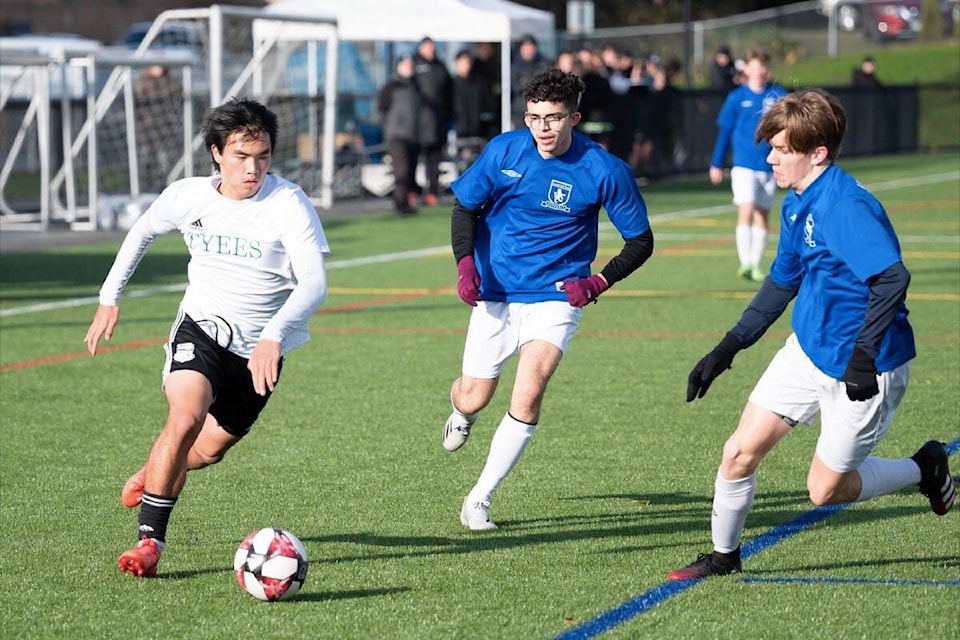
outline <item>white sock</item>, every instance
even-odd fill
[[[537,426],[518,421],[508,413],[503,418],[492,439],[488,456],[483,470],[476,484],[469,494],[469,502],[489,502],[494,492],[518,461],[533,435]]]
[[[750,265],[751,248],[752,234],[750,225],[737,225],[735,232],[736,245],[738,257],[741,266],[746,266]]]
[[[862,485],[860,494],[855,501],[859,502],[867,500],[876,496],[889,494],[909,486],[919,484],[922,476],[919,467],[911,458],[893,459],[887,459],[875,457],[867,457],[857,469],[861,479]]]
[[[755,493],[757,475],[753,474],[745,478],[733,481],[728,481],[722,478],[718,469],[715,485],[711,525],[714,550],[723,553],[733,552],[740,545],[745,522],[752,505]]]
[[[760,227],[752,226],[750,232],[749,265],[758,267],[761,263],[767,246],[768,234],[767,230]]]

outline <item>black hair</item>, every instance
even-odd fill
[[[523,98],[525,102],[550,102],[563,104],[572,112],[577,110],[580,96],[585,89],[585,84],[576,74],[565,72],[555,67],[551,67],[533,76],[523,88]]]
[[[250,99],[230,98],[227,102],[208,111],[204,119],[202,131],[205,147],[209,150],[213,145],[222,153],[229,137],[235,133],[243,137],[255,137],[264,132],[268,134],[272,153],[275,147],[278,130],[278,119],[275,113],[259,102]],[[214,159],[214,164],[218,170],[219,166]]]

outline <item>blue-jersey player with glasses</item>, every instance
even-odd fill
[[[461,375],[454,381],[450,394],[453,410],[442,431],[442,445],[451,452],[464,445],[479,412],[491,402],[505,364],[519,353],[516,377],[508,410],[494,434],[484,469],[462,504],[460,522],[471,530],[497,529],[487,513],[495,490],[520,458],[539,423],[541,405],[547,385],[579,325],[582,307],[640,267],[652,254],[653,238],[644,201],[629,166],[574,129],[582,116],[577,110],[584,84],[578,76],[552,68],[532,77],[524,88],[526,130],[509,131],[492,139],[472,166],[451,185],[456,196],[451,225],[452,245],[458,273],[458,295],[473,308],[467,332]],[[590,269],[598,250],[598,225],[601,206],[625,242],[621,251],[594,275]]]
[[[789,189],[782,206],[778,249],[770,273],[734,328],[729,331],[715,349],[701,359],[688,376],[687,402],[704,396],[714,379],[730,367],[735,354],[755,343],[793,301],[792,332],[754,388],[733,434],[726,440],[715,484],[711,524],[713,550],[669,574],[670,579],[695,579],[741,571],[741,536],[755,494],[757,469],[764,456],[799,423],[809,424],[820,414],[820,432],[807,475],[807,489],[812,503],[824,505],[863,501],[916,485],[928,499],[933,513],[944,516],[956,502],[956,484],[949,471],[946,447],[931,439],[911,456],[892,460],[871,455],[888,430],[907,388],[915,346],[905,301],[910,276],[903,263],[899,242],[884,208],[874,196],[835,163],[848,121],[839,100],[823,90],[808,89],[786,96],[772,106],[760,122],[755,137],[772,145],[768,157],[778,187]]]

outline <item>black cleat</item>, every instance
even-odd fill
[[[935,514],[942,516],[949,512],[956,500],[956,484],[949,471],[947,451],[944,444],[932,439],[922,446],[911,458],[919,466],[921,473],[921,480],[919,484],[919,491],[929,499],[931,508]]]
[[[680,569],[672,571],[668,574],[668,579],[673,580],[699,579],[711,576],[726,575],[741,572],[740,550],[739,546],[735,551],[728,553],[720,553],[715,551],[708,554],[700,554],[694,562]]]

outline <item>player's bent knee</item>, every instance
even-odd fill
[[[850,496],[845,487],[834,483],[817,482],[814,480],[808,480],[807,486],[809,499],[816,506],[824,506],[848,502],[856,499],[856,496]]]
[[[226,451],[214,453],[209,453],[195,449],[190,450],[188,465],[191,470],[195,470],[204,468],[222,461],[225,456]]]

